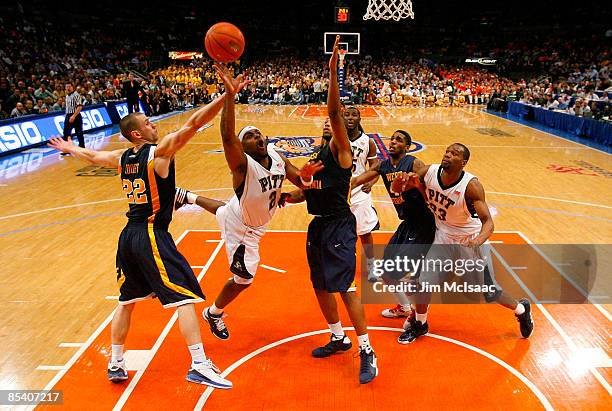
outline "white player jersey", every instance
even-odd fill
[[[354,177],[362,174],[368,170],[368,157],[375,157],[377,152],[369,153],[369,135],[363,133],[355,140],[350,142],[353,159],[352,177]],[[358,203],[365,200],[370,197],[370,193],[366,193],[362,191],[362,186],[354,187],[351,193],[351,204]]]
[[[465,200],[465,194],[468,184],[475,176],[470,173],[463,171],[460,179],[457,183],[447,187],[443,186],[440,176],[441,171],[440,164],[434,164],[429,167],[424,180],[426,188],[426,192],[429,205],[435,217],[437,229],[452,237],[462,238],[467,236],[471,236],[480,232],[482,224],[474,210],[470,210]]]
[[[269,222],[276,211],[281,192],[282,184],[286,176],[286,166],[284,161],[270,143],[267,148],[268,154],[271,159],[271,165],[269,170],[264,167],[248,155],[246,155],[247,161],[247,170],[243,187],[240,196],[236,195],[231,198],[228,205],[236,214],[241,216],[245,225],[252,227],[257,227],[264,226]]]

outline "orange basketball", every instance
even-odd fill
[[[230,23],[226,22],[221,22],[212,26],[208,31],[205,38],[205,48],[210,57],[216,61],[225,63],[237,60],[242,54],[244,50],[245,42],[243,34],[237,27]]]

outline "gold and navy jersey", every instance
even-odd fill
[[[171,221],[174,206],[175,184],[175,173],[174,160],[170,164],[170,169],[167,178],[162,178],[155,173],[154,166],[155,157],[154,156],[156,145],[146,144],[136,152],[131,149],[127,150],[122,154],[120,164],[120,173],[124,192],[127,197],[129,208],[127,215],[129,223],[151,223],[158,227],[166,229]]]
[[[313,184],[304,191],[309,214],[317,216],[329,216],[342,215],[350,213],[349,197],[350,191],[350,184],[352,173],[351,167],[344,169],[334,160],[329,144],[322,147],[314,160],[320,160],[324,166],[323,170],[314,175],[314,179]]]
[[[397,166],[393,166],[391,159],[387,159],[381,162],[378,171],[382,178],[385,186],[398,215],[401,220],[419,222],[423,223],[428,222],[433,226],[434,220],[427,204],[418,189],[412,189],[401,194],[395,193],[391,191],[391,184],[398,175],[403,172],[412,172],[415,157],[411,155],[406,155],[398,162]]]

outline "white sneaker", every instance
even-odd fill
[[[384,309],[381,313],[382,316],[388,318],[400,318],[405,317],[409,318],[414,315],[412,309],[409,307],[406,308],[400,304],[399,304],[392,308]]]
[[[209,358],[202,363],[194,364],[193,363],[186,377],[187,381],[195,383],[208,385],[215,388],[226,389],[232,388],[233,384],[229,381],[221,377],[219,369],[214,365]]]
[[[126,364],[124,358],[120,361],[110,361],[108,365],[107,372],[108,379],[112,382],[116,383],[124,381],[128,379]]]

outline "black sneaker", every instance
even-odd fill
[[[176,186],[175,191],[174,210],[177,210],[187,203],[187,196],[188,190],[181,188],[177,187]]]
[[[366,384],[372,381],[378,374],[377,361],[376,356],[373,350],[367,351],[361,348],[359,353],[360,359],[360,373],[359,378],[360,384]]]
[[[209,312],[209,307],[202,312],[203,317],[208,323],[210,327],[211,332],[218,338],[224,340],[229,339],[230,335],[228,330],[222,318],[223,317],[223,313],[216,315]]]
[[[428,323],[423,324],[419,321],[415,321],[411,323],[411,327],[405,330],[398,338],[398,343],[403,344],[407,344],[412,342],[419,337],[427,334],[429,330],[428,327]]]
[[[518,301],[525,307],[525,312],[520,315],[514,315],[516,316],[520,326],[520,331],[523,338],[527,338],[531,335],[533,331],[534,325],[533,319],[531,313],[531,309],[530,302],[524,298]]]
[[[330,342],[324,346],[316,348],[312,352],[312,356],[316,358],[324,358],[336,353],[340,351],[346,351],[351,349],[352,345],[351,341],[345,336],[341,339],[333,339],[334,335],[330,336]],[[344,342],[346,339],[348,342]]]

